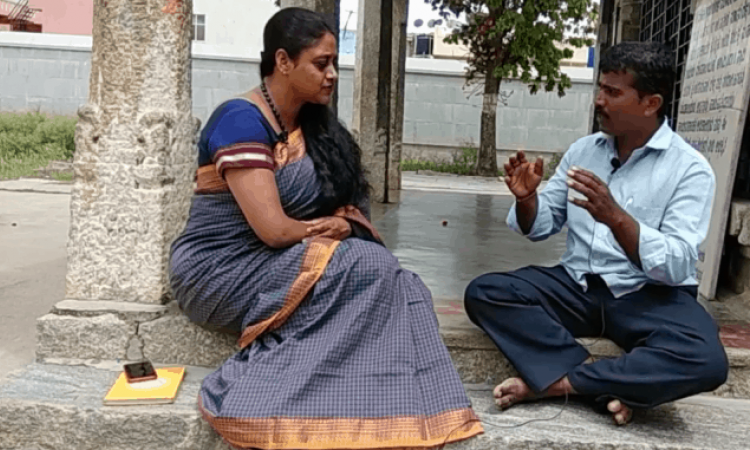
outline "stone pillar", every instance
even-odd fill
[[[166,303],[169,293],[167,276],[169,249],[172,241],[183,229],[188,213],[196,162],[194,143],[199,124],[191,112],[190,56],[192,0],[177,1],[175,13],[163,13],[164,0],[108,0],[94,2],[92,62],[88,103],[79,109],[79,121],[76,131],[75,174],[71,202],[71,222],[68,243],[68,262],[66,284],[66,298],[80,300],[111,300],[157,304]]]
[[[352,129],[363,152],[363,162],[368,179],[373,188],[371,199],[376,202],[387,203],[389,199],[389,178],[388,174],[391,133],[391,93],[393,60],[392,56],[393,16],[393,0],[360,0],[358,14],[357,61],[355,72]]]
[[[388,186],[391,191],[401,189],[401,174],[400,163],[402,155],[405,90],[406,34],[408,19],[408,0],[393,0],[393,28],[392,51],[393,63],[391,91],[391,133],[388,172]]]

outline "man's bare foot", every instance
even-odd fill
[[[524,401],[536,398],[533,392],[521,378],[509,378],[496,387],[493,392],[496,405],[501,409],[506,409],[515,404]]]
[[[631,421],[633,416],[632,410],[618,400],[615,399],[609,402],[607,406],[608,411],[612,413],[614,422],[618,425],[625,425]]]
[[[495,388],[493,393],[495,398],[496,405],[502,409],[506,409],[515,404],[520,402],[534,400],[540,398],[559,396],[565,395],[565,393],[572,394],[576,394],[566,377],[565,377],[552,384],[542,395],[537,396],[521,378],[509,378]]]

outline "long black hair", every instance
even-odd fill
[[[336,208],[350,204],[361,205],[369,199],[369,185],[364,175],[361,160],[361,150],[351,134],[338,120],[327,105],[307,103],[301,108],[298,119],[306,142],[306,150],[313,162],[322,185],[322,195],[324,199],[326,214],[332,213]],[[264,49],[261,55],[260,74],[262,79],[274,73],[276,62],[275,55],[278,49],[283,49],[293,61],[302,51],[316,44],[327,32],[336,37],[334,28],[323,14],[300,8],[285,8],[276,13],[266,24],[263,35]]]

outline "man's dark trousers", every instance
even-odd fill
[[[538,394],[566,375],[576,392],[603,401],[616,398],[633,408],[647,408],[717,388],[726,381],[728,370],[727,356],[719,339],[717,326],[709,314],[696,300],[697,287],[676,287],[648,284],[636,292],[615,298],[599,276],[587,275],[587,292],[571,278],[562,266],[550,267],[527,267],[512,272],[486,274],[474,280],[466,289],[465,306],[470,319],[485,331],[514,366],[532,390]],[[590,364],[582,364],[590,356],[586,349],[576,342],[575,338],[601,336],[610,339],[627,352],[619,358],[602,359]]]

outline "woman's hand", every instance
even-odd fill
[[[348,237],[352,231],[351,226],[346,219],[339,217],[325,217],[317,219],[303,222],[308,225],[307,232],[307,237],[319,236],[331,238],[337,240],[342,240]]]

